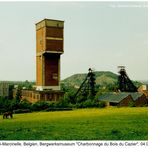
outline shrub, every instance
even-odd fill
[[[102,101],[99,101],[98,103],[98,107],[101,108],[102,108],[106,107],[106,103]]]
[[[73,109],[71,108],[50,108],[46,109],[46,111],[69,111]]]
[[[135,102],[131,101],[128,103],[129,108],[130,107],[135,107]]]
[[[18,109],[13,111],[13,112],[17,114],[22,113],[28,113],[32,111],[29,109]]]
[[[49,102],[48,104],[48,108],[55,108],[55,102]]]
[[[65,100],[60,100],[59,102],[55,102],[55,103],[54,107],[59,108],[64,108],[68,107],[68,102]]]
[[[6,109],[0,109],[0,115],[7,111]]]
[[[89,99],[90,100],[85,100],[87,101],[83,102],[83,107],[85,108],[94,107],[94,102],[93,101]]]
[[[78,103],[82,103],[86,101],[87,100],[87,96],[81,96],[77,97],[76,103],[77,102]]]
[[[34,111],[39,111],[47,109],[49,106],[47,102],[43,101],[38,101],[40,102],[37,102],[31,105],[31,110]]]
[[[83,103],[76,103],[75,106],[77,108],[83,108]]]
[[[19,108],[24,109],[30,109],[31,107],[31,103],[29,101],[25,100],[21,101],[19,104]]]
[[[15,110],[20,108],[18,100],[14,99],[11,101],[10,108],[13,110]]]

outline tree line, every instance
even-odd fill
[[[78,89],[72,86],[61,84],[61,90],[65,92],[64,97],[59,100],[60,101],[55,102],[49,101],[51,102],[45,101],[39,101],[35,103],[31,103],[25,99],[23,101],[21,97],[22,97],[21,91],[24,86],[29,89],[33,88],[32,87],[32,83],[31,85],[27,80],[26,82],[18,85],[16,96],[13,99],[12,95],[12,91],[13,87],[11,86],[10,94],[8,98],[2,97],[0,97],[0,113],[2,113],[8,111],[14,111],[15,113],[19,113],[37,111],[45,111],[64,110],[69,110],[73,108],[84,108],[101,107],[99,108],[105,107],[105,103],[98,100],[98,97],[104,93],[105,92],[112,92],[117,90],[117,84],[111,84],[104,86],[96,85],[95,88],[97,91],[95,96],[87,95],[89,96],[80,96],[76,98],[74,98],[74,96]]]

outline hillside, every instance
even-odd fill
[[[107,71],[97,71],[95,72],[96,80],[96,85],[102,85],[100,86],[111,84],[115,84],[117,81],[117,75],[111,72]],[[62,79],[62,83],[66,84],[67,85],[78,87],[79,87],[84,80],[87,74],[88,73],[85,73],[81,74],[75,74],[63,80]]]

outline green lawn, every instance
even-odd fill
[[[14,114],[14,119],[2,119],[2,114],[0,117],[0,140],[148,140],[148,107],[143,107],[139,108],[116,108],[94,109],[82,109],[70,111],[50,112],[41,112],[22,114]]]

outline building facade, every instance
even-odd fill
[[[63,21],[55,20],[45,19],[40,22],[36,24],[36,89],[39,90],[60,90],[60,55],[64,52],[63,49],[64,33],[63,35],[64,27],[64,23]]]
[[[22,99],[26,99],[30,102],[45,101],[58,101],[64,94],[65,93],[60,90],[60,59],[61,55],[64,51],[64,21],[47,19],[44,19],[36,24],[36,85],[34,89],[32,90],[23,89],[22,92]],[[17,92],[16,88],[13,92],[13,97],[15,97]]]
[[[45,91],[31,90],[23,89],[25,90],[21,90],[22,101],[23,100],[27,100],[32,103],[34,103],[40,101],[50,101],[54,102],[55,101],[59,101],[62,96],[63,98],[64,93],[61,91],[47,91],[49,90]],[[13,92],[13,98],[14,98],[16,97],[17,89],[14,89]]]
[[[143,106],[147,106],[148,104],[148,100],[146,96],[142,93],[138,92],[120,92],[118,93],[106,93],[99,97],[98,100],[101,101],[105,102],[107,106],[116,106],[120,107],[125,106],[134,106],[138,107]]]

